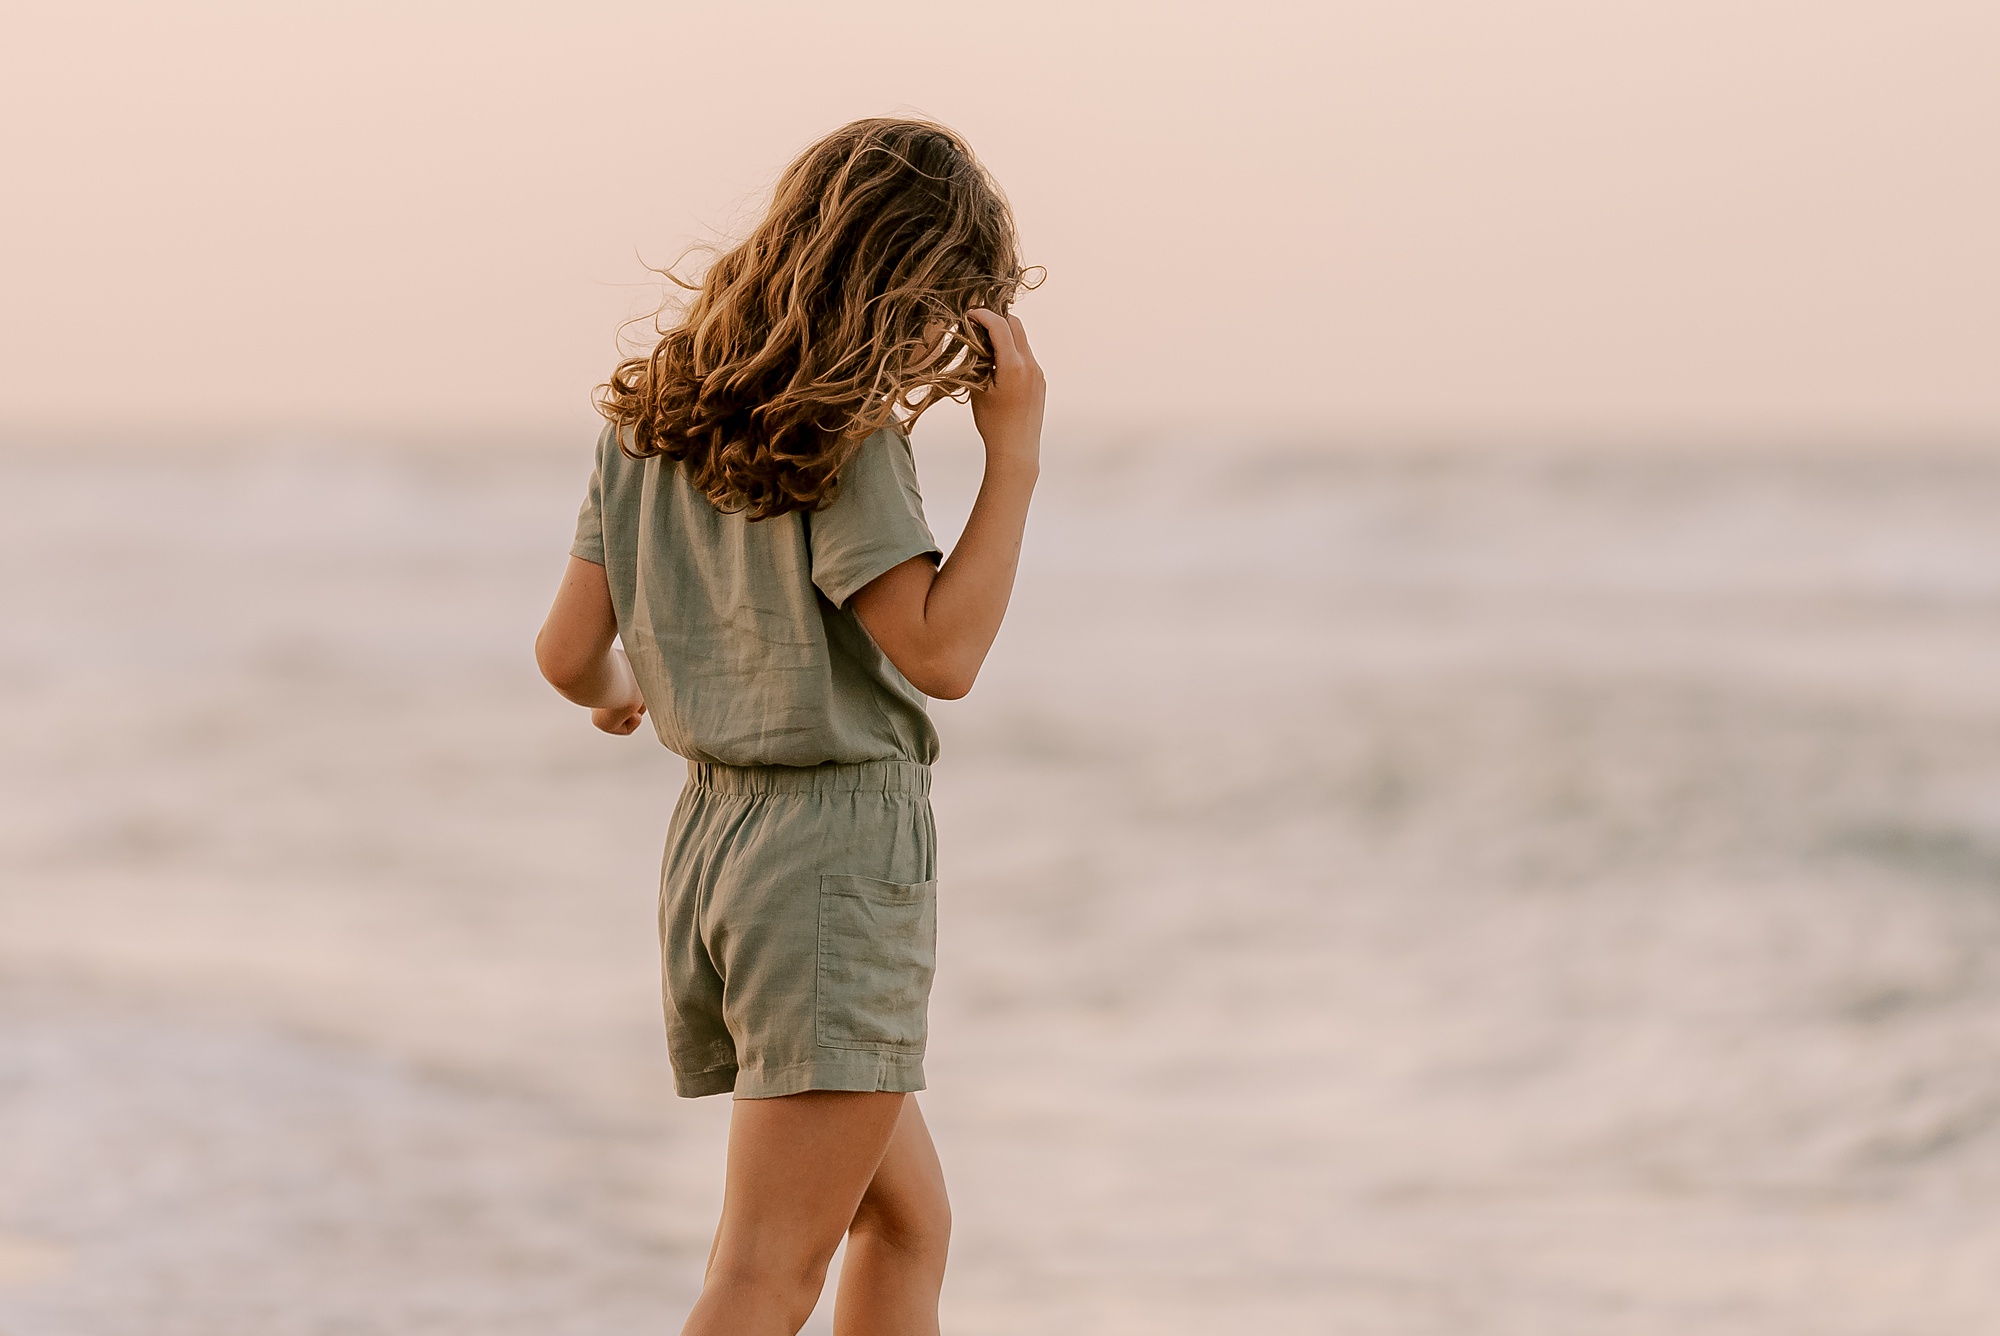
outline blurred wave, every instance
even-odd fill
[[[947,1326],[975,1332],[1942,1332],[1984,1330],[2000,1299],[2000,747],[2000,453],[1329,449],[1170,441],[1053,444],[1013,613],[978,691],[938,708],[943,901],[930,1112],[960,1208]],[[0,730],[0,1325],[13,1332],[635,1331],[674,1319],[697,1281],[719,1185],[722,1104],[672,1101],[660,1038],[651,896],[678,763],[648,742],[603,739],[536,681],[527,647],[558,573],[586,463],[581,451],[379,450],[301,440],[253,448],[0,451]],[[940,531],[959,523],[975,479],[969,454],[918,444]]]

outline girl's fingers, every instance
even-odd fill
[[[984,308],[975,308],[967,313],[978,320],[989,332],[995,347],[996,362],[1009,361],[1017,369],[1024,369],[1037,365],[1020,316],[1010,314],[1004,317]]]
[[[1015,344],[1015,327],[995,313],[984,308],[973,308],[967,312],[968,317],[978,322],[988,333],[993,346],[996,364],[1012,366],[1021,360],[1019,348]]]

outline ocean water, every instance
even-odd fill
[[[941,955],[926,1106],[959,1217],[945,1323],[950,1333],[1863,1334],[1963,1336],[2000,1327],[2000,453],[1427,449],[1052,439],[1013,614],[974,695],[940,706]],[[717,1205],[727,1102],[673,1099],[661,1035],[653,914],[659,847],[681,770],[649,737],[605,739],[537,681],[529,647],[564,557],[586,449],[380,449],[294,438],[232,447],[0,450],[0,1332],[8,1336],[631,1333],[672,1330],[695,1291]],[[939,530],[960,522],[976,474],[966,450],[918,440]]]

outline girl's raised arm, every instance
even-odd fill
[[[960,541],[940,568],[922,556],[905,561],[864,586],[850,599],[857,616],[884,654],[914,687],[931,697],[956,700],[969,692],[1004,618],[1014,582],[1029,503],[1037,480],[1046,383],[1019,318],[981,309],[967,313],[987,331],[994,349],[993,387],[970,398],[974,419],[985,445],[986,463],[981,487]]]

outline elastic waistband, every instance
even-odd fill
[[[875,792],[927,796],[930,791],[930,766],[900,759],[854,763],[831,763],[814,766],[736,766],[692,761],[688,763],[689,782],[694,786],[725,794],[826,794],[842,792]]]

